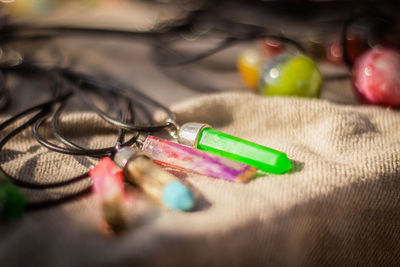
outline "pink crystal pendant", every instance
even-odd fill
[[[118,233],[126,229],[126,224],[124,210],[124,202],[126,198],[123,183],[123,175],[122,170],[115,165],[111,159],[106,157],[100,160],[93,169],[89,171],[90,176],[93,180],[94,190],[99,197],[101,201],[104,219],[110,227],[113,232]]]
[[[245,164],[195,149],[149,135],[144,142],[142,149],[142,151],[150,155],[155,162],[165,165],[190,171],[196,173],[222,179],[233,182],[238,182],[245,183],[250,180],[257,170],[256,168]]]

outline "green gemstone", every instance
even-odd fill
[[[27,201],[25,196],[7,179],[4,174],[0,173],[0,218],[4,217],[5,218],[19,218],[23,215]]]
[[[200,133],[198,137],[197,148],[215,154],[234,160],[256,167],[263,171],[278,174],[284,173],[291,169],[292,165],[285,153],[233,136],[221,132],[211,128],[205,128]]]

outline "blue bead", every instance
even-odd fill
[[[163,193],[162,200],[165,205],[173,209],[175,209],[185,211],[190,210],[193,208],[194,204],[194,198],[190,190],[184,185],[178,181],[173,181],[169,182],[163,189]]]

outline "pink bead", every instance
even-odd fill
[[[400,53],[396,50],[385,48],[374,48],[361,56],[356,62],[353,69],[353,80],[355,93],[361,102],[395,107],[400,106]]]

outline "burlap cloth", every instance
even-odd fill
[[[208,123],[225,132],[286,152],[295,166],[289,174],[260,176],[245,185],[190,174],[180,175],[198,191],[198,204],[195,211],[186,213],[155,208],[139,197],[129,210],[132,217],[129,231],[118,237],[105,237],[99,234],[101,215],[97,197],[90,195],[60,206],[26,214],[22,221],[0,225],[0,266],[311,266],[391,266],[400,264],[400,134],[400,114],[396,111],[375,107],[337,105],[321,100],[285,98],[265,98],[248,94],[224,93],[198,97],[173,106],[179,122],[196,121]],[[1,155],[2,165],[8,172],[22,179],[55,180],[83,173],[92,163],[87,158],[58,155],[40,147],[32,137],[31,130],[27,130],[10,144]],[[114,131],[105,131],[102,123],[95,120],[90,112],[68,115],[64,119],[69,125],[70,134],[86,128],[88,135],[96,131],[103,134],[98,139],[83,139],[79,136],[81,143],[95,147],[114,140]],[[70,188],[45,192],[26,192],[31,200],[60,196]],[[89,181],[72,186],[73,190],[85,187]]]

